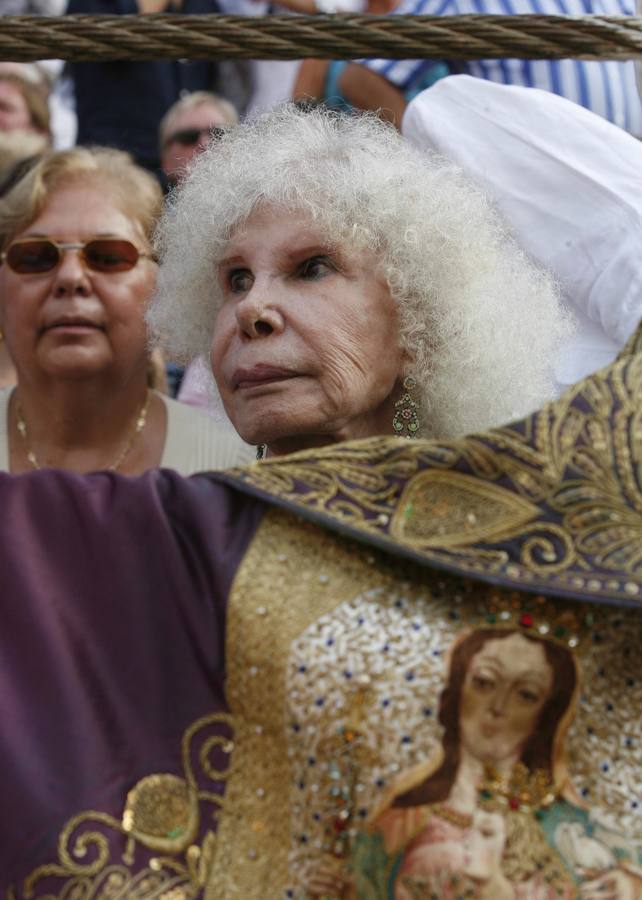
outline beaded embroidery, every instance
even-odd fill
[[[537,643],[559,646],[563,658],[577,660],[581,685],[560,735],[560,751],[550,769],[560,803],[587,810],[599,839],[622,844],[618,852],[633,865],[642,842],[641,797],[642,748],[637,738],[642,700],[642,682],[636,668],[636,648],[642,641],[642,618],[637,611],[560,602],[432,574],[341,539],[275,510],[266,515],[234,586],[230,603],[228,698],[237,723],[236,748],[218,835],[217,857],[206,896],[210,900],[226,898],[306,898],[306,884],[321,861],[339,856],[349,865],[354,841],[367,830],[402,778],[439,757],[443,731],[438,712],[450,653],[469,634],[488,632],[496,640],[518,633]],[[527,831],[554,883],[563,855],[546,844],[527,802],[511,826]]]

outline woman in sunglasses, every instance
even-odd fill
[[[83,472],[106,468],[135,475],[159,464],[186,473],[243,461],[249,454],[237,438],[192,410],[148,389],[149,356],[144,310],[155,284],[157,265],[150,248],[150,236],[162,208],[162,194],[155,180],[118,150],[78,148],[44,157],[0,203],[1,264],[0,269],[0,324],[17,372],[17,387],[0,393],[0,468],[16,473],[51,466]]]

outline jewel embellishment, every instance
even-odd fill
[[[404,380],[403,384],[404,392],[401,398],[395,404],[395,414],[393,418],[393,429],[396,435],[408,438],[415,437],[418,431],[419,426],[417,408],[417,404],[412,398],[412,393],[418,384],[412,376],[407,376]]]

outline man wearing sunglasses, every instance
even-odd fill
[[[100,145],[114,147],[129,152],[138,164],[149,170],[162,181],[157,143],[159,123],[172,104],[185,93],[209,88],[218,79],[218,64],[209,60],[175,60],[158,59],[145,61],[97,62],[75,62],[69,65],[74,84],[78,125],[77,143],[86,146]],[[219,12],[218,0],[68,0],[67,15],[90,14],[127,15],[159,13],[182,16]]]
[[[226,128],[237,123],[238,116],[233,106],[227,101],[210,92],[198,91],[184,96],[170,108],[160,123],[159,138],[162,169],[170,184],[175,184],[181,180],[195,156],[203,150],[212,138],[216,138]]]

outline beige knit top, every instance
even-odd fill
[[[159,394],[167,410],[167,429],[165,445],[160,465],[164,468],[173,469],[183,475],[189,475],[197,472],[227,468],[252,462],[256,454],[255,448],[243,442],[233,429],[216,423],[209,417],[189,406]],[[9,471],[8,414],[8,406],[12,388],[0,389],[0,471]]]

